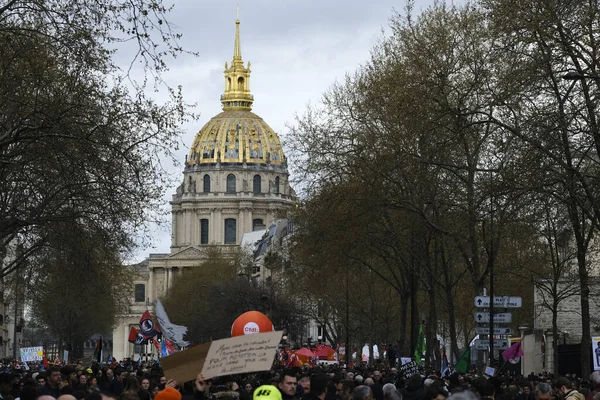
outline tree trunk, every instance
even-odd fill
[[[587,377],[591,374],[591,369],[589,353],[591,346],[591,338],[590,331],[591,327],[590,320],[590,312],[589,295],[590,291],[589,286],[589,276],[586,264],[586,249],[580,249],[578,244],[578,255],[577,253],[580,287],[580,299],[582,322],[581,352],[582,356],[582,376]]]
[[[408,354],[405,347],[406,343],[406,338],[408,315],[408,303],[411,296],[407,293],[400,295],[400,336],[398,342],[398,351],[400,355]]]
[[[436,332],[437,330],[437,322],[438,318],[437,314],[436,297],[436,293],[434,284],[433,272],[430,264],[429,273],[429,286],[428,290],[429,304],[429,319],[426,328],[426,341],[427,339],[426,348],[427,355],[425,358],[425,364],[426,368],[433,367],[439,370],[439,368],[434,361],[438,359],[436,346],[437,340]]]
[[[459,354],[458,337],[457,337],[455,308],[453,292],[453,285],[450,273],[451,266],[446,256],[445,243],[443,239],[439,239],[438,243],[440,262],[443,274],[443,285],[448,315],[448,322],[451,348],[450,349],[450,357],[451,363],[454,359],[458,360]]]
[[[559,360],[558,353],[558,342],[559,338],[557,318],[558,318],[558,303],[555,295],[554,297],[552,313],[552,325],[553,341],[552,345],[553,353],[553,371],[556,376],[559,376],[559,368],[558,364]]]

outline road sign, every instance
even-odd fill
[[[510,328],[494,328],[494,335],[508,335],[512,334],[512,329]],[[478,334],[485,335],[489,335],[489,328],[480,327],[476,327],[476,333]]]
[[[494,313],[494,323],[512,323],[512,313]],[[490,323],[490,312],[475,312],[474,318],[476,323]]]
[[[494,308],[522,308],[522,297],[506,296],[494,296]],[[490,308],[490,296],[476,296],[474,300],[475,306],[479,308]]]
[[[476,350],[488,350],[489,346],[489,340],[483,339],[478,339],[474,341],[474,346]],[[494,349],[503,350],[507,349],[509,346],[509,341],[505,339],[495,339],[494,342]]]

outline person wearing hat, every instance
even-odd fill
[[[153,400],[181,400],[182,396],[180,392],[176,389],[171,387],[168,387],[157,393]]]
[[[253,400],[282,400],[282,396],[281,393],[277,387],[272,385],[262,385],[255,389],[253,396]]]

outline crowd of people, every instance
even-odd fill
[[[15,369],[0,374],[0,400],[244,400],[491,400],[600,400],[600,371],[594,372],[587,381],[572,374],[555,378],[552,374],[521,376],[507,374],[491,377],[474,373],[464,374],[455,373],[442,376],[437,372],[416,374],[406,377],[395,368],[375,368],[364,365],[348,369],[336,366],[325,366],[305,368],[277,369],[262,373],[221,377],[211,380],[204,380],[200,374],[195,381],[179,383],[165,377],[159,364],[141,365],[131,363],[113,368],[94,366],[86,368],[80,365],[62,367],[51,367],[43,371]]]

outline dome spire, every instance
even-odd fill
[[[242,59],[241,55],[240,36],[239,27],[240,23],[239,16],[239,4],[236,9],[236,31],[235,35],[234,52],[233,61],[235,62],[239,60],[241,63]]]
[[[232,62],[230,68],[226,62],[224,71],[225,79],[225,88],[224,93],[221,97],[221,102],[224,110],[251,110],[253,101],[253,97],[250,91],[250,62],[248,62],[247,67],[244,66],[241,55],[240,34],[239,5],[236,10],[236,28],[234,46],[234,53]]]

